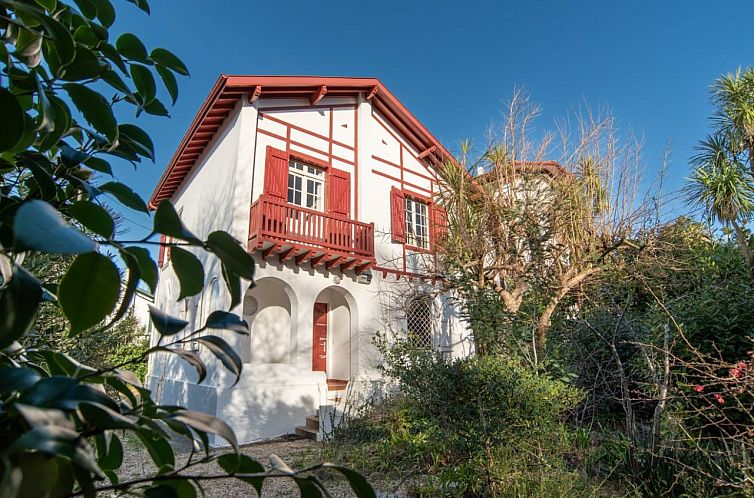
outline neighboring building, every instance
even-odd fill
[[[152,325],[149,313],[149,306],[154,304],[154,297],[148,291],[138,288],[137,287],[131,306],[134,316],[141,326],[143,326],[150,338],[152,331]]]
[[[379,386],[380,356],[373,344],[374,334],[389,331],[406,334],[419,347],[432,347],[453,356],[469,354],[469,335],[449,297],[437,294],[432,276],[423,270],[431,259],[442,213],[432,201],[439,184],[434,165],[449,158],[448,152],[376,78],[221,76],[207,97],[154,191],[149,204],[154,208],[162,199],[171,199],[186,225],[201,238],[216,230],[224,230],[246,243],[256,262],[255,286],[247,291],[238,312],[250,325],[250,337],[219,331],[245,361],[242,377],[232,388],[233,377],[204,351],[199,350],[211,369],[204,383],[197,386],[194,370],[175,355],[158,355],[151,360],[148,382],[161,403],[179,403],[220,417],[232,425],[240,441],[247,442],[290,433],[308,417],[308,426],[321,436],[327,417],[311,416],[332,412],[344,399],[343,389],[364,392]],[[157,306],[199,328],[212,309],[227,309],[230,301],[216,257],[197,251],[206,271],[204,293],[176,303],[179,286],[166,252],[160,257],[161,276],[156,296]]]

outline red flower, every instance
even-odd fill
[[[715,400],[716,401],[720,404],[724,404],[725,403],[725,399],[718,393],[715,393],[713,396]]]
[[[739,361],[736,366],[738,369],[742,370],[746,370],[748,366],[747,366],[746,362],[742,361]]]
[[[740,376],[741,370],[738,368],[730,368],[729,371],[730,376],[736,379],[738,379]]]
[[[695,392],[701,393],[704,389],[704,387],[700,385],[695,385],[693,388]]]

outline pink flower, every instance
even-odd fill
[[[700,385],[695,385],[693,388],[695,392],[701,393],[704,389],[704,387]]]
[[[730,368],[729,371],[730,376],[736,379],[738,379],[740,376],[741,370],[738,368]]]
[[[714,396],[715,402],[716,400],[719,404],[723,404],[725,403],[725,399],[718,393],[714,393],[713,398]]]
[[[736,366],[738,369],[742,370],[746,370],[748,366],[745,361],[739,361]]]

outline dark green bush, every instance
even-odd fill
[[[513,496],[530,493],[543,496],[556,491],[583,489],[588,485],[581,474],[574,470],[581,450],[574,435],[564,424],[565,415],[578,404],[583,395],[569,384],[536,373],[513,360],[492,356],[447,360],[441,354],[413,350],[403,342],[391,347],[381,344],[385,357],[384,372],[400,384],[400,394],[351,418],[346,427],[336,432],[333,450],[354,464],[373,471],[411,473],[422,476],[414,480],[416,492],[428,496]]]

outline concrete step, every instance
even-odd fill
[[[306,426],[298,426],[294,428],[297,435],[311,439],[315,441],[317,440],[318,433],[318,429],[312,429]]]
[[[319,430],[319,415],[316,415],[312,416],[306,417],[306,427],[313,430]]]

